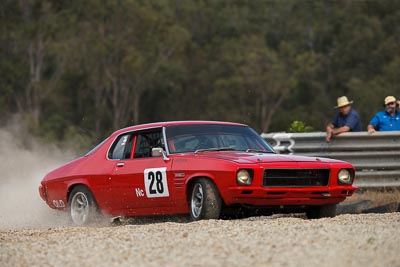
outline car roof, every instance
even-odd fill
[[[186,125],[195,125],[206,124],[221,125],[242,126],[247,126],[247,125],[239,123],[230,122],[216,121],[197,121],[194,120],[190,121],[173,121],[159,122],[144,124],[137,125],[128,127],[115,131],[112,135],[121,133],[131,131],[141,130],[154,128],[171,126]]]

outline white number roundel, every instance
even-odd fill
[[[150,198],[161,197],[165,197],[169,196],[168,186],[167,179],[166,171],[166,167],[162,167],[164,168],[153,168],[145,169],[144,172],[144,181],[146,192],[147,197]]]

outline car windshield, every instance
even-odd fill
[[[220,151],[226,151],[233,150],[250,152],[273,153],[273,149],[253,130],[247,126],[233,125],[205,124],[201,124],[197,125],[183,125],[166,127],[166,135],[169,152],[172,154],[177,153],[191,152]]]

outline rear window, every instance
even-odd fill
[[[84,157],[88,156],[94,152],[104,143],[109,139],[107,138],[93,148],[88,152],[84,155]]]

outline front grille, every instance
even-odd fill
[[[319,186],[327,186],[329,182],[329,176],[330,172],[329,169],[267,169],[264,171],[263,182],[263,186],[276,187],[296,187]]]

